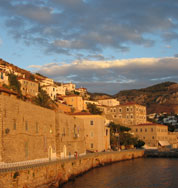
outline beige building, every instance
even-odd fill
[[[120,102],[116,99],[111,98],[107,99],[104,99],[98,100],[98,104],[100,105],[107,106],[115,106],[120,105]]]
[[[0,145],[0,162],[7,162],[5,163],[11,162],[24,161],[38,159],[56,159],[55,128],[55,113],[54,111],[39,107],[30,103],[24,102],[15,98],[4,95],[0,95],[0,140],[1,138]]]
[[[54,80],[46,77],[43,77],[36,75],[35,76],[40,79],[40,86],[42,87],[43,86],[54,85]]]
[[[66,91],[66,88],[61,85],[62,86],[58,86],[54,84],[52,85],[45,85],[41,87],[44,91],[45,90],[52,100],[56,100],[57,99],[57,95],[65,95]]]
[[[99,115],[94,115],[87,113],[74,113],[76,114],[71,114],[73,117],[78,118],[83,121],[84,128],[85,134],[86,144],[86,148],[88,151],[97,152],[95,151],[99,152],[110,149],[110,128],[107,127],[105,122],[105,118]]]
[[[168,132],[168,127],[165,125],[150,123],[146,123],[144,124],[136,125],[132,127],[132,130],[135,136],[136,136],[145,142],[145,145],[149,147],[154,147],[165,146],[172,145],[172,147],[177,147],[177,143],[178,141],[176,135],[173,133]]]
[[[8,85],[9,84],[7,72],[6,74],[4,71],[0,71],[0,83],[1,85],[5,84]]]
[[[86,144],[84,134],[84,127],[83,122],[81,119],[77,118],[61,113],[57,113],[56,116],[56,139],[57,157],[60,158],[67,158],[74,157],[76,154],[76,152],[78,156],[85,155],[86,153]]]
[[[68,96],[64,96],[63,99],[66,103],[68,105],[74,109],[74,111],[79,111],[86,110],[86,104],[84,102],[83,98],[81,96],[75,95],[66,95]]]
[[[108,119],[112,120],[116,123],[118,123],[122,125],[130,127],[130,126],[137,125],[141,123],[146,123],[146,107],[141,105],[139,105],[135,103],[126,103],[126,104],[115,106],[109,107],[101,106],[100,108],[106,116]]]
[[[30,80],[24,78],[20,78],[18,79],[21,84],[21,87],[22,95],[26,96],[28,95],[33,96],[37,96],[38,94],[38,90],[39,86],[38,82]]]
[[[63,85],[66,89],[66,91],[70,92],[71,91],[75,91],[76,87],[76,85],[72,83],[64,83]]]
[[[57,87],[52,85],[45,85],[41,87],[44,91],[45,90],[51,99],[54,100],[56,99],[57,91]]]

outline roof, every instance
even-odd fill
[[[30,80],[31,79],[23,78],[18,78],[18,80],[24,80],[36,83],[38,83],[38,82]]]
[[[162,126],[166,127],[168,126],[160,124],[152,123],[148,122],[150,123],[146,123],[135,125],[133,126]]]
[[[82,97],[78,95],[67,95],[62,97],[65,97],[63,98],[72,97]]]
[[[169,146],[171,144],[167,141],[159,141],[159,145],[164,146]]]
[[[96,114],[92,114],[88,112],[77,112],[75,113],[67,113],[70,115],[94,115]]]
[[[146,107],[143,105],[141,105],[134,102],[127,102],[129,103],[120,104],[120,106],[124,106],[135,105],[143,106]]]
[[[4,92],[10,94],[16,95],[18,94],[14,91],[8,89],[0,86],[0,92]]]

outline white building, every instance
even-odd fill
[[[120,105],[120,102],[116,99],[111,98],[109,99],[104,99],[98,100],[99,105],[108,106],[115,106]]]

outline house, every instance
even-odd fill
[[[103,107],[103,111],[105,115],[108,119],[112,120],[116,123],[126,126],[130,127],[134,125],[137,125],[142,123],[146,123],[146,107],[141,105],[139,105],[135,103],[127,103],[125,104],[120,105],[116,106],[112,106],[106,107],[101,106],[102,109]]]
[[[81,96],[75,95],[65,95],[67,96],[63,96],[63,99],[66,103],[68,105],[74,109],[74,111],[81,111],[86,110],[86,104],[84,102],[83,98]]]
[[[49,96],[52,100],[55,100],[57,95],[57,87],[54,85],[45,85],[41,86],[41,89],[45,90]]]
[[[141,124],[132,126],[132,131],[134,134],[136,136],[145,142],[145,145],[149,147],[157,147],[157,148],[161,146],[163,147],[171,145],[174,147],[175,147],[175,144],[177,148],[177,138],[175,134],[170,134],[172,133],[168,132],[168,128],[166,125],[150,123],[143,123],[145,124]]]
[[[40,79],[40,86],[42,87],[43,86],[54,85],[54,80],[49,78],[36,75],[36,77]]]
[[[72,83],[63,83],[63,85],[66,89],[66,91],[71,92],[71,91],[75,91],[76,87],[76,85]]]
[[[8,85],[9,83],[8,78],[8,74],[4,71],[0,71],[0,83],[1,85],[5,84]]]
[[[120,104],[120,102],[116,99],[111,98],[107,99],[102,99],[98,100],[98,104],[100,105],[107,106],[116,106]]]
[[[21,89],[22,95],[26,96],[28,95],[33,96],[37,96],[38,94],[38,90],[39,86],[38,82],[34,81],[24,78],[18,78],[18,79],[21,84]]]
[[[89,151],[95,152],[99,152],[110,149],[110,129],[105,123],[105,118],[99,115],[93,115],[89,113],[83,112],[85,113],[70,113],[70,115],[83,121],[85,138],[86,142],[86,149]]]

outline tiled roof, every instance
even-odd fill
[[[38,82],[30,80],[31,79],[23,78],[19,77],[18,80],[24,80],[36,83],[38,83]]]
[[[17,95],[17,93],[13,91],[6,88],[0,86],[0,92],[4,92],[10,94]]]
[[[167,126],[165,125],[153,123],[142,123],[144,124],[134,125],[137,126]]]
[[[125,106],[134,105],[138,105],[143,106],[145,105],[141,105],[134,102],[127,102],[129,103],[120,104],[120,106]]]
[[[92,114],[88,112],[77,112],[75,113],[67,113],[70,115],[94,115],[96,114]]]

